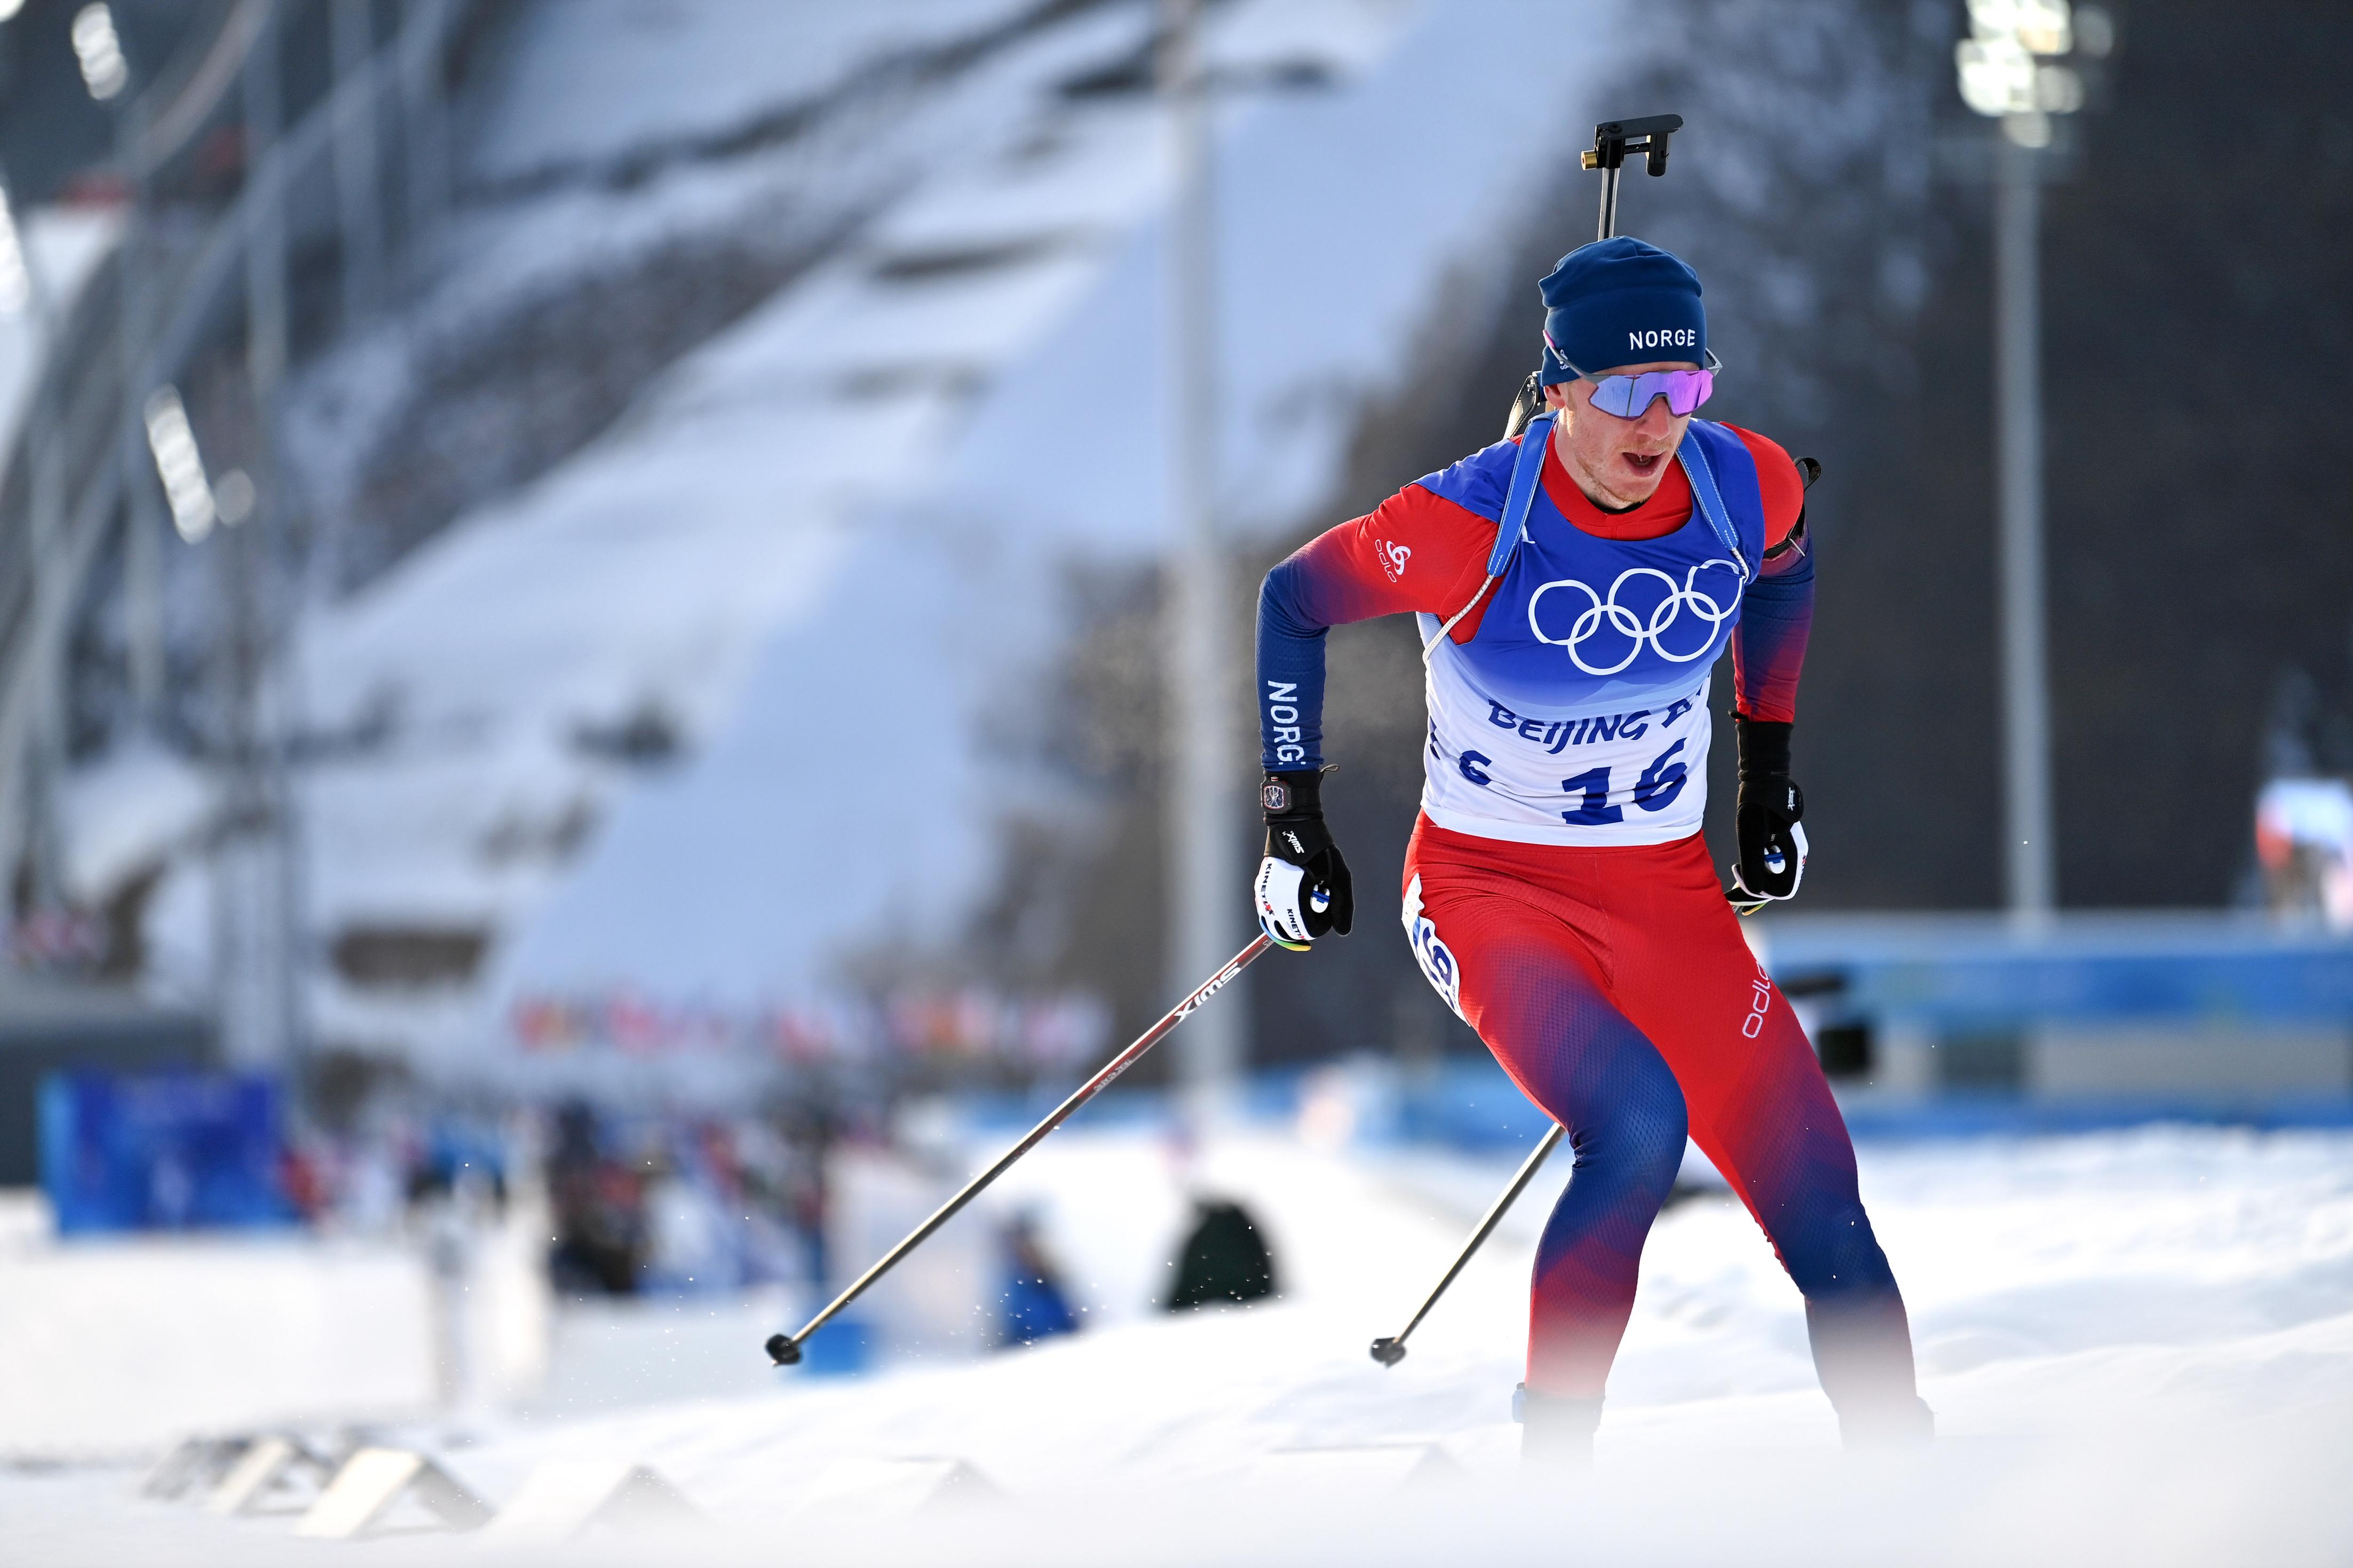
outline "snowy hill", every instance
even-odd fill
[[[670,7],[659,32],[618,1],[539,7],[518,28],[480,112],[472,203],[423,308],[313,366],[291,424],[313,489],[350,495],[432,359],[568,287],[722,236],[793,250],[765,300],[634,393],[619,420],[522,487],[476,503],[302,626],[297,685],[313,731],[346,739],[301,782],[311,921],[329,947],[407,938],[454,961],[384,984],[330,974],[314,1002],[326,1038],[482,1063],[518,994],[632,993],[734,1009],[822,989],[843,952],[947,930],[990,868],[992,825],[1008,796],[1051,800],[1053,782],[1004,776],[980,736],[985,712],[1050,665],[1063,631],[1057,568],[1071,557],[1147,558],[1165,539],[1160,269],[1165,124],[1148,89],[1150,8],[1138,5]],[[1227,88],[1218,174],[1225,520],[1244,539],[1308,521],[1365,400],[1399,384],[1426,333],[1501,298],[1503,243],[1532,219],[1515,200],[1566,156],[1611,48],[1607,28],[1526,0],[1415,7],[1389,0],[1251,0],[1219,9],[1206,51]],[[148,922],[161,969],[193,982],[206,973],[203,871],[175,863]],[[508,396],[480,418],[534,439],[534,398]]]

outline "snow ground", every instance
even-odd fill
[[[708,1529],[672,1544],[709,1562],[1018,1563],[1505,1561],[1525,1554],[1624,1564],[1660,1563],[2343,1563],[2353,1541],[2353,1136],[2157,1129],[2071,1138],[1864,1146],[1864,1193],[1911,1301],[1925,1383],[1945,1439],[1921,1454],[1844,1456],[1810,1370],[1799,1305],[1750,1220],[1727,1198],[1697,1197],[1670,1209],[1655,1232],[1593,1468],[1566,1475],[1524,1475],[1504,1409],[1516,1375],[1527,1250],[1559,1173],[1550,1173],[1416,1336],[1409,1360],[1386,1373],[1365,1356],[1370,1338],[1395,1330],[1508,1167],[1426,1153],[1326,1152],[1266,1132],[1217,1143],[1187,1177],[1150,1133],[1073,1131],[1040,1148],[1008,1197],[1033,1205],[1094,1311],[1078,1338],[977,1362],[912,1363],[865,1381],[827,1383],[764,1372],[747,1341],[741,1393],[565,1421],[506,1419],[441,1457],[489,1498],[511,1497],[535,1463],[554,1457],[638,1460],[659,1469],[712,1517]],[[285,1519],[226,1520],[130,1501],[124,1471],[0,1475],[0,1525],[23,1562],[290,1563],[447,1559],[447,1542],[391,1538],[359,1548],[293,1542]],[[1169,1320],[1145,1310],[1191,1184],[1244,1195],[1273,1239],[1286,1294],[1276,1305]],[[982,1505],[910,1517],[819,1504],[863,1462],[924,1454],[964,1458],[1004,1494]],[[1435,1442],[1465,1474],[1401,1491],[1372,1479],[1277,1480],[1282,1449]],[[565,1563],[642,1561],[649,1542],[567,1548]]]

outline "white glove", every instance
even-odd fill
[[[1305,887],[1306,874],[1302,867],[1275,856],[1263,858],[1254,883],[1254,904],[1261,929],[1275,943],[1295,951],[1305,951],[1312,942],[1309,916],[1316,916],[1315,926],[1322,930],[1332,901],[1329,890],[1322,886]]]

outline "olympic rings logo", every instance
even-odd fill
[[[1564,579],[1544,584],[1530,595],[1527,613],[1531,631],[1539,642],[1563,647],[1582,672],[1596,676],[1614,675],[1627,668],[1647,646],[1670,663],[1686,663],[1702,657],[1715,646],[1715,628],[1733,614],[1738,604],[1738,569],[1730,560],[1712,559],[1693,567],[1680,585],[1668,572],[1649,566],[1629,568],[1614,580],[1606,599],[1580,580]],[[1575,589],[1590,602],[1577,616],[1565,638],[1547,637],[1538,621],[1538,606],[1545,595],[1555,589]],[[1650,611],[1647,621],[1636,611],[1618,603],[1620,589],[1631,579],[1651,576],[1665,584],[1666,595]],[[1606,626],[1630,639],[1626,656],[1614,665],[1600,667],[1586,662],[1579,650]],[[1686,605],[1707,630],[1699,646],[1685,653],[1672,652],[1662,638],[1679,620]],[[1729,603],[1722,603],[1695,586],[1698,573],[1719,568],[1735,574],[1735,591]]]

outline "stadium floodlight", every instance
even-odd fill
[[[5,188],[0,186],[0,315],[14,315],[24,311],[33,300],[31,277]]]
[[[185,408],[175,389],[168,384],[151,395],[144,406],[144,422],[151,449],[179,535],[189,543],[198,542],[211,531],[219,514]]]
[[[14,18],[23,8],[26,0],[0,0],[0,23],[4,23]]]
[[[2052,142],[2052,116],[2078,113],[2087,99],[2084,76],[2055,56],[2101,60],[2115,47],[2116,29],[2107,10],[2093,4],[2075,10],[2067,0],[1966,0],[1971,35],[1954,48],[1960,93],[1970,110],[2000,121],[1995,218],[1997,438],[2005,793],[2006,882],[2012,914],[2030,922],[2046,917],[2056,902],[2043,575],[2039,257],[2042,151]]]
[[[1995,117],[2032,112],[2037,109],[2036,64],[2033,53],[2011,36],[1964,39],[1955,47],[1961,95],[1968,107],[1980,115]]]
[[[2046,56],[2066,55],[2073,48],[2073,23],[2068,0],[1968,0],[1973,33],[1979,38],[2010,37],[2033,54]]]
[[[110,6],[100,0],[76,13],[69,34],[86,86],[92,98],[103,101],[115,98],[129,82],[129,68]]]
[[[2083,78],[2068,66],[2044,62],[2041,57],[2064,56],[2084,45],[2086,54],[2102,55],[2113,45],[2113,27],[2105,11],[2088,5],[2079,15],[2063,0],[1967,0],[1972,36],[1955,46],[1960,93],[1969,108],[1980,115],[2003,119],[2005,135],[2022,147],[2042,148],[2052,141],[2048,116],[2081,110],[2086,95]]]

